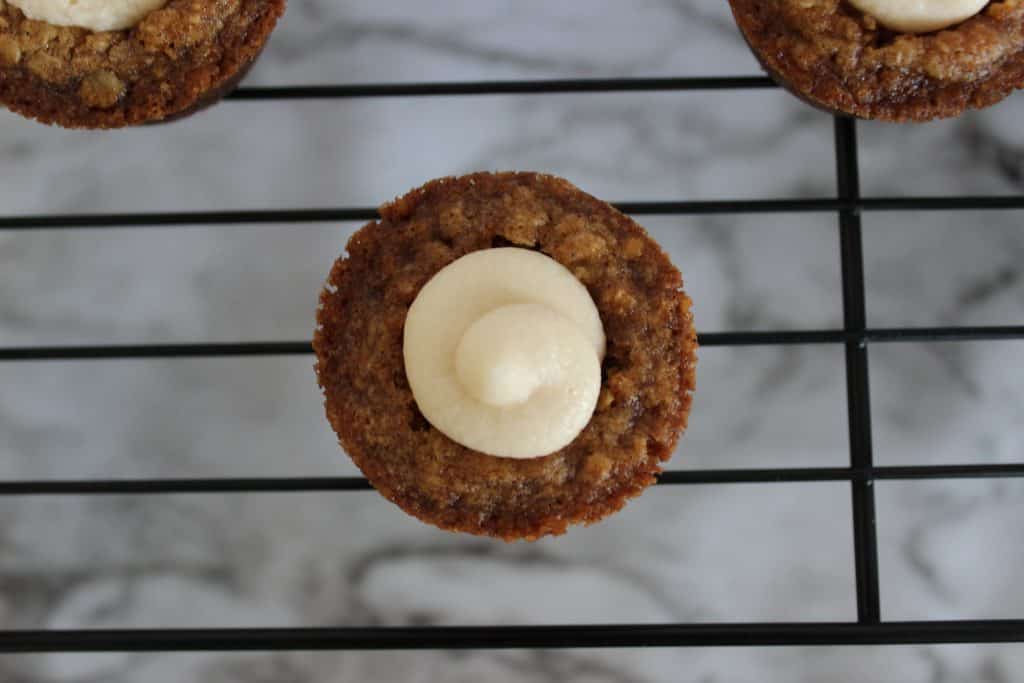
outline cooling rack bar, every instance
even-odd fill
[[[1024,326],[979,326],[975,327],[944,327],[867,329],[864,334],[865,341],[889,343],[894,342],[922,342],[991,341],[1024,339]]]
[[[745,346],[794,345],[874,342],[879,343],[912,342],[946,342],[989,341],[1024,339],[1024,326],[974,326],[968,327],[875,328],[862,331],[824,330],[771,331],[761,332],[728,332],[706,333],[699,335],[699,344],[704,347],[723,346]]]
[[[464,650],[741,646],[878,645],[934,643],[973,643],[1024,642],[1024,620],[893,622],[873,624],[843,623],[652,624],[520,626],[328,628],[285,629],[220,629],[16,631],[0,632],[0,653],[82,652],[289,651],[314,650],[398,650],[457,649]]]
[[[858,621],[863,624],[877,624],[881,618],[878,559],[874,489],[871,480],[853,480],[851,484],[854,551]],[[845,354],[850,464],[853,469],[868,470],[873,466],[868,354],[868,344],[848,339],[845,343]],[[844,331],[864,336],[867,324],[861,216],[857,211],[842,209],[838,214]],[[838,196],[842,199],[854,199],[860,196],[858,154],[855,119],[835,117],[834,130]]]
[[[368,482],[361,477],[310,477],[306,478],[254,478],[135,480],[42,481],[0,482],[0,496],[105,495],[195,494],[321,492],[372,490]]]
[[[895,480],[993,478],[1024,477],[1024,463],[1012,464],[998,464],[872,467],[860,469],[840,467],[830,468],[778,468],[677,471],[664,472],[657,483],[664,485],[681,484],[699,484],[786,483],[805,482]]]
[[[212,225],[254,225],[280,223],[312,223],[373,220],[378,216],[377,209],[370,207],[292,210],[144,213],[56,215],[0,218],[0,230],[75,229],[92,229],[207,226]]]
[[[881,328],[855,332],[845,332],[841,330],[825,330],[706,333],[699,335],[699,344],[704,347],[837,344],[849,342],[860,343],[991,341],[1024,339],[1024,326]],[[0,348],[0,362],[33,361],[63,361],[228,357],[304,355],[312,353],[310,342],[281,342],[199,343],[194,344],[12,347]]]
[[[28,347],[0,349],[0,361],[55,360],[111,360],[177,358],[200,358],[295,355],[312,353],[312,345],[308,342],[264,342],[140,345],[71,346],[63,347]]]
[[[519,94],[524,95],[658,91],[727,90],[774,88],[778,86],[770,79],[763,76],[732,76],[726,77],[639,78],[525,80],[414,83],[323,85],[265,87],[242,87],[228,95],[226,99],[243,101],[262,100],[335,99],[438,96],[499,95]]]
[[[287,493],[353,491],[371,490],[369,483],[360,477],[308,477],[304,478],[254,478],[54,481],[18,481],[0,482],[0,496],[107,495],[265,493]],[[661,485],[766,484],[777,483],[884,480],[960,479],[1024,477],[1024,463],[1012,464],[878,467],[860,470],[849,468],[784,468],[672,471],[663,473],[657,482]]]
[[[1012,210],[1024,208],[1024,196],[976,196],[960,197],[856,198],[852,199],[819,198],[716,200],[694,201],[627,201],[614,204],[623,212],[634,216],[655,215],[705,215],[718,214],[741,215],[775,213],[825,213],[843,210],[878,211]],[[32,230],[100,229],[223,226],[249,226],[269,224],[296,224],[369,221],[379,217],[374,207],[340,207],[316,209],[146,213],[45,215],[0,217],[0,230],[9,231]]]
[[[965,210],[1001,210],[1024,209],[1024,196],[962,196],[960,197],[916,197],[894,198],[865,198],[840,200],[840,209],[859,209],[863,211],[936,211]]]

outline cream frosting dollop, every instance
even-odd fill
[[[873,16],[884,26],[894,31],[906,33],[924,33],[941,30],[962,22],[978,14],[989,4],[989,0],[849,0],[857,9]]]
[[[532,458],[549,454],[571,443],[591,419],[601,387],[601,363],[605,350],[605,337],[598,310],[585,287],[567,268],[541,253],[519,248],[496,248],[471,253],[446,266],[423,287],[409,309],[405,323],[403,350],[407,377],[419,410],[434,427],[456,442],[485,454],[513,458]]]
[[[94,31],[107,31],[127,29],[133,27],[149,13],[165,6],[169,0],[8,0],[8,2],[21,10],[28,18],[56,25],[81,27]]]

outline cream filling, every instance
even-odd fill
[[[133,27],[149,13],[166,5],[168,0],[7,0],[11,4],[20,9],[28,18],[59,26],[74,26],[96,31],[122,30]]]
[[[512,458],[532,458],[549,454],[571,443],[588,423],[594,411],[601,386],[601,363],[605,349],[605,336],[597,308],[584,286],[563,265],[537,252],[515,248],[500,248],[473,252],[446,266],[424,286],[407,312],[403,348],[407,378],[420,411],[433,426],[459,444],[487,454]]]
[[[894,31],[905,33],[924,33],[936,31],[958,24],[980,13],[988,4],[989,0],[850,0],[851,4],[861,11],[874,17],[884,26]]]

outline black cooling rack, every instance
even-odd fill
[[[845,348],[850,467],[674,471],[661,475],[660,485],[705,485],[751,483],[850,481],[858,620],[822,623],[614,624],[526,626],[423,627],[347,627],[341,628],[0,631],[0,653],[129,651],[371,650],[632,647],[825,645],[1024,642],[1024,619],[891,622],[882,620],[873,482],[883,480],[1024,477],[1024,464],[878,467],[873,464],[868,358],[870,345],[880,343],[1024,339],[1024,326],[893,328],[867,328],[860,214],[867,211],[1024,210],[1024,196],[864,197],[860,195],[856,122],[836,116],[834,130],[838,193],[835,197],[723,201],[623,202],[618,208],[633,215],[673,215],[787,213],[835,213],[839,228],[844,320],[842,329],[799,331],[701,333],[701,346],[808,345],[841,345]],[[326,98],[421,97],[714,90],[776,87],[765,77],[598,79],[386,84],[239,89],[229,99],[237,101]],[[357,491],[370,489],[365,479],[344,477],[174,480],[0,481],[0,496],[29,496],[260,492]],[[167,226],[189,227],[368,220],[377,217],[374,208],[351,207],[333,209],[0,217],[0,230],[136,228]],[[249,356],[311,354],[310,342],[296,342],[0,348],[1,362]]]

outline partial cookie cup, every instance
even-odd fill
[[[325,394],[326,414],[344,449],[378,491],[413,516],[444,529],[514,540],[564,533],[570,524],[597,522],[652,485],[686,426],[695,383],[696,333],[679,272],[656,242],[632,219],[560,178],[536,173],[479,173],[435,180],[380,208],[381,220],[364,225],[348,242],[347,253],[336,261],[321,296],[314,339],[317,378]],[[408,310],[425,284],[444,268],[466,254],[498,247],[533,249],[565,266],[585,287],[599,312],[607,343],[596,410],[582,432],[567,446],[542,457],[518,459],[488,455],[459,445],[428,422],[417,406],[404,366],[403,333]]]
[[[769,75],[801,99],[828,112],[893,122],[925,121],[958,116],[970,108],[982,108],[993,105],[1024,85],[1024,0],[995,0],[978,15],[946,29],[925,34],[906,34],[887,30],[873,17],[860,11],[846,0],[729,0],[737,23],[747,43]]]
[[[286,0],[172,0],[163,8],[150,13],[135,27],[119,31],[94,32],[82,28],[58,26],[29,19],[10,3],[0,0],[0,104],[31,119],[70,128],[116,128],[164,121],[182,117],[216,102],[233,89],[260,53],[285,9]]]

